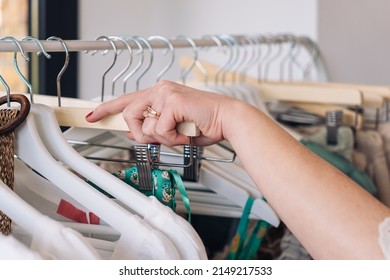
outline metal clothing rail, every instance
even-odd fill
[[[236,35],[229,35],[236,39],[238,44],[242,46],[252,44],[254,43],[244,38],[251,38],[256,40],[255,44],[269,44],[296,43],[305,48],[310,54],[313,50],[318,52],[317,58],[313,61],[318,72],[319,78],[318,76],[319,81],[327,81],[327,72],[321,57],[317,46],[313,40],[305,36],[296,36],[289,34],[274,34],[260,35],[256,36]],[[120,41],[114,39],[111,42],[106,40],[62,40],[69,52],[95,51],[108,50],[112,50],[112,42],[118,50],[127,48],[127,46]],[[46,52],[65,52],[62,42],[53,40],[51,41],[39,40]],[[206,36],[204,38],[198,39],[187,38],[192,40],[196,47],[218,47],[218,45],[214,39],[210,36]],[[39,52],[42,50],[35,40],[30,40],[28,41],[18,41],[24,52]],[[16,44],[9,40],[0,40],[0,52],[20,52],[20,50]],[[174,48],[186,48],[193,47],[185,37],[178,39],[168,39]],[[167,43],[160,40],[149,41],[151,48],[167,48]],[[134,42],[129,40],[128,43],[130,47],[137,48],[137,46]],[[220,40],[221,45],[226,45],[226,41]]]
[[[70,52],[76,52],[92,50],[111,50],[112,46],[109,41],[105,40],[63,40]],[[311,39],[307,37],[296,37],[281,35],[271,36],[266,37],[257,37],[257,43],[284,43],[291,42],[293,37],[294,38],[298,39],[301,44],[311,48],[315,45]],[[64,48],[60,41],[51,41],[41,40],[39,41],[47,52],[64,52]],[[31,40],[32,41],[18,41],[25,52],[39,52],[41,49],[35,41]],[[0,41],[0,52],[18,52],[20,51],[13,41]],[[216,47],[217,45],[213,39],[192,39],[197,47]],[[186,39],[169,39],[169,40],[175,48],[187,48],[191,46]],[[150,41],[150,45],[154,48],[165,48],[167,47],[166,43],[159,41]],[[122,42],[113,40],[113,43],[116,45],[117,49],[125,49],[126,47]],[[239,40],[239,45],[248,44],[250,43],[244,40]],[[129,41],[129,45],[132,47],[137,47],[133,42]],[[241,35],[237,36],[231,35],[235,38],[246,37]],[[225,44],[222,40],[221,44]],[[310,46],[309,44],[314,44]]]

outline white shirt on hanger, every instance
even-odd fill
[[[28,247],[17,239],[12,235],[7,235],[0,234],[0,260],[43,260],[42,256],[37,252]]]

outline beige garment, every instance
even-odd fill
[[[384,149],[384,145],[382,137],[377,131],[371,130],[358,130],[355,137],[356,145],[356,151],[364,153],[367,159],[367,164],[365,172],[370,176],[374,183],[377,187],[379,200],[389,207],[390,207],[390,178],[389,171],[386,160],[385,155]]]
[[[353,133],[351,128],[346,126],[342,126],[338,128],[337,139],[337,144],[333,145],[327,144],[327,128],[325,127],[320,128],[315,134],[311,135],[308,139],[320,145],[328,150],[328,151],[336,153],[342,156],[347,159],[351,162],[352,158],[353,151],[354,139]]]
[[[386,122],[388,123],[383,123],[378,126],[378,131],[381,135],[383,139],[384,143],[385,155],[387,163],[389,173],[390,175],[390,122]]]
[[[355,167],[359,170],[364,172],[366,170],[367,166],[367,158],[364,153],[360,152],[361,151],[354,150],[352,154],[352,162]]]
[[[385,258],[388,259],[390,259],[390,217],[388,217],[384,219],[384,220],[379,226],[379,243],[380,245]]]

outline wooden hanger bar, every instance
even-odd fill
[[[54,109],[58,122],[61,126],[65,126],[86,128],[103,129],[107,130],[130,131],[124,119],[123,118],[122,114],[118,114],[109,116],[100,121],[94,123],[90,123],[85,120],[85,116],[91,111],[91,108],[86,108],[66,107],[60,106],[62,107],[51,107]],[[183,122],[177,124],[176,130],[181,134],[192,137],[199,136],[200,132],[193,122]]]
[[[301,102],[314,103],[333,104],[344,105],[363,106],[363,99],[362,94],[359,90],[352,88],[328,88],[317,86],[295,85],[291,83],[283,83],[263,82],[259,83],[257,79],[250,77],[246,77],[245,82],[259,88],[264,99],[279,100],[289,102]],[[214,77],[218,70],[218,66],[207,62],[200,62],[207,70],[210,78]],[[198,68],[194,67],[194,76],[193,81],[201,84],[204,79],[203,73]],[[184,68],[189,66],[193,58],[187,57],[182,57],[180,61],[180,66]],[[232,71],[225,76],[227,85],[232,82]]]
[[[58,106],[58,97],[38,94],[34,94],[34,103],[47,105],[52,108],[55,112],[59,125],[62,126],[99,129],[123,131],[129,131],[129,129],[121,114],[112,115],[100,121],[93,123],[87,122],[84,117],[97,106],[101,102],[90,101],[73,98],[61,97],[61,107]],[[200,131],[193,122],[181,122],[183,123],[178,123],[176,128],[179,133],[191,137],[195,137],[200,135]],[[29,94],[25,94],[26,95],[29,99]]]
[[[299,102],[316,103],[340,105],[359,106],[378,109],[383,108],[384,102],[384,96],[390,96],[390,91],[385,88],[381,88],[372,86],[368,86],[344,84],[333,84],[330,86],[326,83],[296,82],[262,81],[260,83],[256,78],[245,76],[245,82],[258,87],[265,99],[270,99],[288,102]],[[212,80],[218,72],[219,68],[217,65],[202,61],[201,64],[207,69],[209,80]],[[198,68],[194,67],[193,73],[194,75],[193,82],[201,84],[204,79],[204,74]],[[193,58],[184,56],[180,60],[180,66],[185,68],[192,63]],[[229,72],[225,76],[225,82],[228,84],[232,82],[233,75],[239,75],[239,73]]]
[[[329,82],[328,83],[312,82],[311,81],[305,82],[298,81],[296,82],[284,82],[272,81],[267,83],[272,83],[296,86],[311,86],[316,88],[321,87],[325,89],[331,89],[335,88],[340,89],[348,89],[357,90],[361,92],[362,96],[362,100],[363,106],[367,108],[380,109],[384,107],[385,100],[390,100],[390,88],[381,86],[377,86],[354,84],[333,83]]]
[[[343,89],[337,88],[311,87],[300,85],[278,84],[269,83],[265,82],[261,82],[258,86],[261,91],[262,95],[265,99],[285,101],[289,102],[320,103],[327,104],[352,105],[361,106],[363,103],[362,95],[360,91],[352,89],[344,88]]]
[[[290,82],[294,84],[295,84],[319,86],[328,87],[333,87],[344,88],[342,87],[361,89],[359,90],[365,91],[369,94],[374,93],[379,95],[385,98],[390,100],[390,86],[383,86],[371,85],[357,84],[343,83],[325,82],[327,83],[321,82]]]

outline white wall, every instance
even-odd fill
[[[199,38],[204,35],[225,33],[240,34],[292,33],[298,35],[305,35],[317,40],[317,0],[276,0],[272,1],[266,0],[165,0],[161,1],[151,0],[112,0],[108,1],[100,0],[81,0],[80,5],[80,39],[92,40],[101,35],[138,35],[142,36],[161,35],[172,38],[178,35],[184,35],[194,38]],[[81,98],[91,98],[99,95],[101,91],[101,75],[110,64],[113,57],[109,54],[104,57],[99,55],[91,56],[86,54],[80,56],[80,81],[79,90]],[[153,83],[152,77],[142,81],[141,88]],[[115,68],[119,72],[126,59],[123,53],[123,58]],[[110,92],[108,86],[106,92]]]
[[[390,1],[382,0],[319,0],[318,35],[318,43],[327,66],[330,80],[338,82],[365,83],[369,84],[390,85],[390,20],[389,15],[390,5]]]

